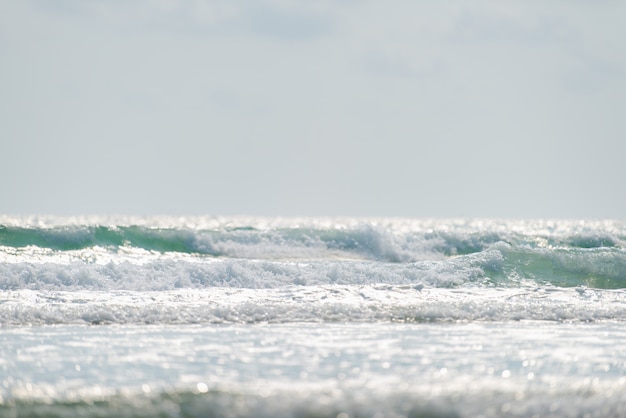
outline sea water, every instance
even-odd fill
[[[4,217],[0,217],[0,417],[154,417],[327,417],[514,416],[597,417],[626,416],[626,222],[457,220],[168,217]]]

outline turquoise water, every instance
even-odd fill
[[[626,332],[626,225],[620,222],[369,219],[183,218],[94,217],[74,218],[34,217],[0,217],[0,416],[159,416],[172,417],[301,416],[357,417],[448,416],[620,416],[626,408]]]

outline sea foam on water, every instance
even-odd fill
[[[625,320],[626,311],[626,224],[620,222],[467,220],[218,218],[126,217],[5,217],[0,218],[0,415],[6,416],[501,416],[619,416],[626,408]]]

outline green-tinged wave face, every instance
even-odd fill
[[[195,238],[194,234],[188,230],[168,229],[155,229],[136,226],[118,227],[94,226],[74,226],[50,228],[28,228],[0,226],[0,245],[19,248],[29,246],[33,246],[61,251],[79,250],[96,246],[109,247],[115,247],[127,246],[162,252],[177,252],[188,253],[198,251],[194,246]]]
[[[504,252],[504,259],[501,272],[505,278],[532,281],[538,284],[544,284],[562,287],[569,287],[584,286],[603,289],[626,288],[626,251],[613,248],[569,249],[527,249],[513,248]]]

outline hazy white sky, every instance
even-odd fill
[[[89,0],[0,0],[0,213],[86,214],[91,213],[168,214],[332,215],[439,217],[626,218],[626,1],[548,0],[329,1]]]

